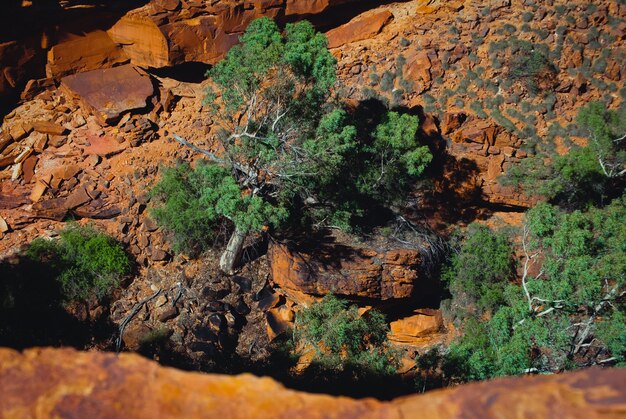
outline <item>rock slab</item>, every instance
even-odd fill
[[[124,112],[146,108],[149,99],[154,93],[154,87],[149,76],[148,76],[130,64],[107,69],[100,69],[68,76],[62,79],[62,87],[72,95],[76,97],[103,123],[111,123],[116,121]]]

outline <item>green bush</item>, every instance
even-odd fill
[[[391,349],[387,341],[388,327],[382,314],[373,310],[360,317],[356,304],[351,306],[329,293],[319,302],[315,303],[299,312],[296,318],[294,336],[296,347],[305,350],[311,348],[315,351],[315,362],[327,369],[341,371],[351,369],[369,374],[389,375],[394,374],[398,366],[397,354]]]
[[[381,80],[380,85],[381,90],[386,92],[392,90],[394,86],[394,81],[395,77],[394,74],[388,71],[385,71],[382,76]]]
[[[122,247],[110,237],[89,226],[83,227],[73,225],[61,231],[59,240],[36,239],[30,244],[27,253],[30,258],[49,264],[56,274],[56,278],[60,284],[63,296],[67,301],[80,300],[86,300],[93,297],[102,298],[111,292],[113,288],[118,286],[122,277],[130,271],[130,262]]]
[[[492,309],[503,299],[503,290],[506,283],[514,274],[514,264],[512,248],[506,235],[501,232],[494,232],[484,225],[476,224],[471,224],[466,233],[457,252],[453,254],[442,275],[443,280],[448,283],[450,292],[455,300],[460,302],[461,316],[465,315],[463,311],[475,308],[481,311]]]

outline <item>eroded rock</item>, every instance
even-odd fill
[[[419,252],[412,249],[378,250],[367,248],[359,248],[336,244],[325,245],[305,250],[291,249],[283,244],[271,244],[269,254],[273,281],[283,291],[287,293],[294,292],[291,296],[295,302],[302,299],[297,294],[305,294],[318,296],[332,293],[349,297],[371,298],[381,300],[408,298],[412,295],[416,283],[419,279],[418,270],[420,262]]]

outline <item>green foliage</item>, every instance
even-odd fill
[[[529,371],[548,372],[577,367],[612,357],[618,362],[623,362],[626,348],[626,335],[624,327],[626,309],[619,297],[626,290],[626,195],[603,208],[590,208],[587,212],[576,211],[568,213],[548,204],[540,204],[528,212],[522,239],[526,250],[523,263],[535,267],[519,283],[505,282],[501,290],[501,298],[493,304],[466,317],[462,326],[463,334],[450,348],[443,365],[444,373],[453,380],[479,380],[505,375],[517,375]],[[464,270],[452,271],[451,281],[458,281]],[[451,287],[452,299],[459,299],[459,293]]]
[[[580,109],[577,120],[577,124],[572,126],[572,135],[583,135],[589,138],[589,145],[585,147],[573,146],[567,154],[560,156],[550,152],[546,155],[551,159],[546,159],[544,154],[522,160],[519,165],[513,167],[501,182],[506,185],[521,185],[526,190],[546,197],[553,202],[568,206],[583,207],[587,204],[601,202],[608,193],[619,194],[624,188],[613,180],[623,176],[623,168],[626,163],[626,140],[620,138],[626,134],[626,107],[616,111],[608,110],[600,103],[594,102]]]
[[[368,155],[364,171],[357,181],[357,187],[362,194],[375,197],[379,196],[392,197],[395,191],[404,188],[410,177],[416,177],[422,174],[432,159],[432,155],[427,146],[420,146],[416,136],[418,125],[418,117],[394,112],[388,112],[374,132],[372,144],[365,149]]]
[[[420,175],[432,157],[416,140],[417,118],[390,112],[379,127],[370,126],[368,131],[357,132],[356,121],[329,96],[336,80],[336,61],[328,51],[326,38],[305,21],[287,25],[283,34],[269,18],[261,18],[251,23],[241,39],[241,44],[232,48],[223,60],[207,72],[216,91],[208,89],[206,100],[216,123],[223,156],[211,156],[212,165],[200,164],[192,170],[186,165],[166,171],[152,193],[156,198],[155,218],[174,234],[176,250],[201,250],[226,219],[239,231],[245,233],[264,227],[327,225],[349,229],[371,206],[388,204],[389,194],[408,186],[408,181]],[[384,85],[394,81],[394,73],[386,72],[380,82]],[[400,55],[396,61],[399,76],[405,60]],[[385,167],[379,179],[372,176],[381,166],[381,160]],[[394,101],[402,100],[403,91],[394,90]],[[373,91],[364,89],[364,94],[375,95]]]
[[[458,251],[452,255],[448,265],[444,269],[442,276],[443,280],[447,282],[453,298],[460,303],[459,309],[463,311],[476,309],[483,311],[496,307],[503,299],[504,284],[513,276],[514,267],[512,250],[508,238],[504,233],[491,231],[488,227],[478,224],[473,224],[469,227]],[[461,313],[462,317],[467,313]]]
[[[60,232],[60,240],[34,239],[27,251],[29,258],[49,264],[56,274],[56,278],[60,284],[63,296],[67,301],[84,300],[94,297],[99,299],[105,297],[117,286],[124,275],[130,272],[130,261],[121,246],[111,238],[89,226],[83,227],[72,225]]]
[[[228,170],[218,165],[200,161],[193,170],[187,163],[173,168],[165,169],[161,178],[149,194],[156,199],[157,205],[152,210],[152,214],[159,224],[174,234],[174,250],[194,253],[206,248],[225,218],[230,220],[243,231],[259,230],[265,225],[278,226],[286,217],[285,209],[268,203],[256,196],[243,196],[239,186]]]
[[[297,314],[294,335],[296,346],[302,350],[314,349],[315,353],[315,361],[327,369],[341,371],[348,369],[382,375],[392,375],[399,366],[397,356],[389,346],[387,339],[388,327],[382,314],[373,310],[360,317],[356,304],[349,306],[345,302],[332,295],[326,295],[320,302],[314,303]]]

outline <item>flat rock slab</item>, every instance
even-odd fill
[[[102,157],[110,157],[123,151],[129,146],[128,142],[119,143],[113,138],[109,136],[105,136],[99,137],[94,136],[92,137],[87,137],[90,145],[84,149],[84,155],[94,155]]]
[[[39,133],[55,135],[62,135],[66,133],[67,129],[60,124],[48,121],[34,121],[32,124],[34,130]]]
[[[78,98],[96,117],[100,122],[108,124],[115,122],[124,112],[146,108],[149,99],[154,93],[154,87],[149,77],[130,64],[108,69],[102,69],[86,72],[64,77],[61,82],[62,87],[72,95]]]

